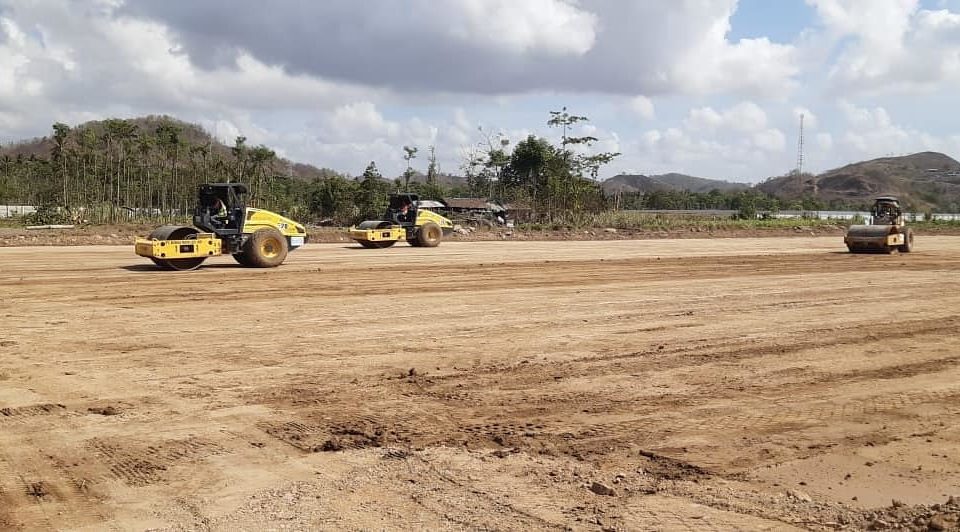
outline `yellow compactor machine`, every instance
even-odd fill
[[[443,237],[453,231],[454,224],[445,217],[427,209],[419,207],[418,195],[407,193],[390,194],[388,209],[383,219],[365,221],[349,230],[350,237],[366,248],[387,248],[402,240],[416,247],[435,247],[440,244]]]
[[[198,191],[198,202],[193,219],[195,227],[171,225],[159,227],[146,238],[136,238],[136,254],[149,258],[162,269],[183,271],[197,269],[208,257],[230,254],[239,264],[250,267],[266,268],[279,266],[285,259],[289,251],[304,245],[307,237],[304,226],[294,221],[272,212],[246,206],[243,198],[247,192],[246,186],[238,183],[201,184]]]
[[[849,227],[844,239],[846,246],[851,253],[891,253],[898,251],[905,253],[912,251],[914,244],[914,236],[912,230],[906,226],[905,219],[898,199],[891,196],[877,197],[871,210],[870,225],[853,225]]]

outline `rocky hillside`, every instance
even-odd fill
[[[798,197],[802,195],[813,196],[824,201],[840,201],[849,204],[867,204],[877,195],[895,195],[913,208],[957,211],[960,204],[960,162],[942,153],[923,152],[901,157],[886,157],[847,165],[816,176],[806,174],[799,178],[795,175],[773,178],[756,186],[762,191],[786,199]]]

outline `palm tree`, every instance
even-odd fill
[[[68,188],[68,181],[67,160],[65,156],[65,148],[66,142],[71,130],[69,126],[62,123],[58,122],[52,125],[54,132],[53,139],[55,143],[52,155],[54,161],[59,161],[60,163],[62,186],[62,197],[61,202],[64,207],[69,207]]]

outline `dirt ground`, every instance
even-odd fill
[[[0,257],[0,530],[226,530],[380,529],[625,530],[956,529],[960,506],[960,236],[919,237],[915,254],[852,257],[835,237],[533,242],[446,242],[435,250],[404,246],[372,251],[346,244],[309,244],[276,270],[249,270],[218,257],[196,272],[158,272],[128,246],[4,247]]]

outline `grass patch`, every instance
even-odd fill
[[[683,230],[694,228],[707,231],[716,230],[732,230],[783,229],[845,226],[849,223],[841,220],[798,219],[735,219],[727,217],[713,217],[632,212],[606,212],[589,215],[581,215],[568,219],[546,223],[534,223],[520,224],[517,228],[534,231],[597,228],[612,228],[620,230],[641,230],[660,231]]]

